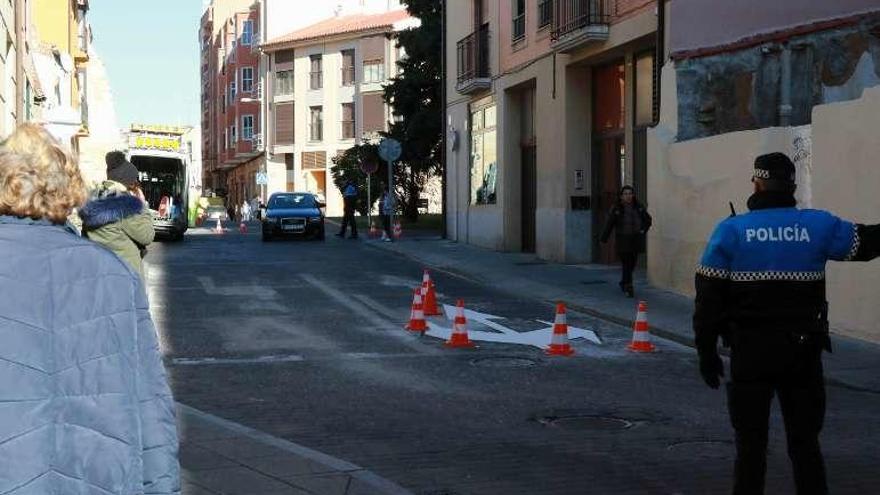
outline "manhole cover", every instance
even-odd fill
[[[734,458],[734,448],[731,441],[725,441],[706,440],[702,441],[692,441],[680,442],[672,444],[667,447],[667,451],[672,454],[686,456],[689,458],[712,459],[721,459],[725,460]]]
[[[538,422],[546,426],[552,426],[566,429],[577,430],[602,431],[615,431],[628,429],[632,427],[634,423],[625,419],[613,417],[592,415],[573,415],[569,416],[546,416],[537,418]]]
[[[528,367],[537,365],[538,361],[534,359],[522,357],[500,356],[494,357],[487,357],[475,359],[470,362],[475,366],[494,368]]]

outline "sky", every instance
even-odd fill
[[[88,16],[93,32],[93,47],[106,66],[115,102],[118,125],[125,128],[133,123],[199,126],[200,70],[198,35],[200,19],[203,11],[203,0],[91,0]]]

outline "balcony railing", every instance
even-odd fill
[[[605,40],[608,36],[608,29],[613,11],[612,4],[613,0],[554,0],[553,5],[553,19],[551,37],[551,41],[558,50],[564,51],[573,49],[585,42],[595,40]]]
[[[469,93],[481,89],[486,89],[491,86],[489,66],[489,26],[487,22],[481,26],[478,31],[472,33],[457,43],[457,90],[462,93]]]

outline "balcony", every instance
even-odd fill
[[[488,23],[481,25],[478,31],[472,33],[457,43],[457,80],[456,89],[459,93],[468,94],[490,88],[492,83],[489,68],[489,34]]]
[[[551,36],[551,43],[554,49],[562,53],[569,53],[588,43],[607,40],[609,35],[609,27],[612,11],[612,0],[554,0],[553,5],[553,18]]]

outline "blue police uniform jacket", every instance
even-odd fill
[[[827,331],[825,324],[827,313],[825,285],[825,270],[827,261],[867,261],[877,255],[878,227],[858,225],[839,218],[825,211],[790,207],[776,207],[772,204],[742,215],[731,217],[721,222],[712,234],[696,272],[696,292],[694,327],[698,349],[714,349],[718,335],[725,335],[732,329],[776,329],[810,333]]]

